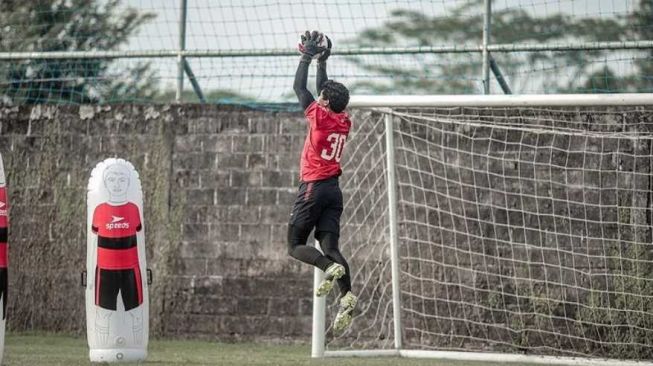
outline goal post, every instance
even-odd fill
[[[653,94],[587,94],[575,95],[405,96],[353,96],[350,103],[354,123],[344,159],[341,184],[345,198],[340,244],[352,270],[352,285],[360,300],[351,329],[337,335],[329,326],[337,309],[337,296],[314,300],[312,356],[382,356],[427,357],[473,361],[526,362],[567,365],[643,365],[653,357],[653,246],[652,234]]]

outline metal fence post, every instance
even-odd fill
[[[484,94],[490,94],[490,85],[489,62],[489,52],[488,48],[490,40],[491,22],[491,0],[484,0],[485,7],[484,16],[483,33],[482,56],[482,69],[483,84]]]
[[[184,66],[185,60],[181,53],[181,52],[185,50],[186,23],[187,5],[187,0],[180,0],[180,6],[179,29],[179,50],[177,56],[177,64],[178,68],[177,77],[177,82],[176,97],[175,99],[177,103],[181,102],[183,89],[184,73]]]

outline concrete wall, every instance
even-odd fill
[[[151,289],[151,325],[153,334],[232,339],[305,339],[310,333],[312,271],[286,255],[285,226],[297,185],[299,151],[305,131],[302,114],[255,112],[225,107],[207,106],[125,106],[55,106],[9,107],[0,109],[0,151],[4,159],[11,198],[9,329],[84,332],[84,291],[80,284],[80,273],[85,267],[85,187],[92,167],[106,157],[121,157],[131,161],[141,175],[144,191],[146,224],[145,228],[149,265],[154,271],[154,283]]]

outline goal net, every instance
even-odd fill
[[[483,107],[489,98],[467,97],[465,105],[476,100],[479,106],[402,107],[389,110],[358,109],[354,113],[354,131],[350,136],[342,180],[345,203],[340,244],[351,266],[354,292],[360,297],[352,328],[336,335],[329,325],[337,310],[337,298],[327,299],[325,340],[327,355],[349,350],[398,350],[393,354],[410,355],[410,351],[456,351],[513,355],[649,360],[653,358],[653,250],[651,224],[653,109],[653,96],[638,95],[637,100],[609,95],[598,105],[573,104],[574,96],[552,96],[531,106],[514,98],[507,103],[519,106]],[[391,227],[395,227],[398,258],[398,312],[394,314]],[[386,121],[391,125],[394,142],[392,152],[396,182],[389,185],[386,140]],[[393,204],[396,210],[396,223],[388,219]],[[397,195],[394,203],[387,197],[392,189]]]

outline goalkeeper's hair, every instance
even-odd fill
[[[347,88],[342,84],[338,82],[332,80],[328,80],[323,83],[322,88],[323,98],[329,101],[329,106],[331,110],[337,113],[341,112],[345,109],[348,104],[349,100],[349,92]]]

